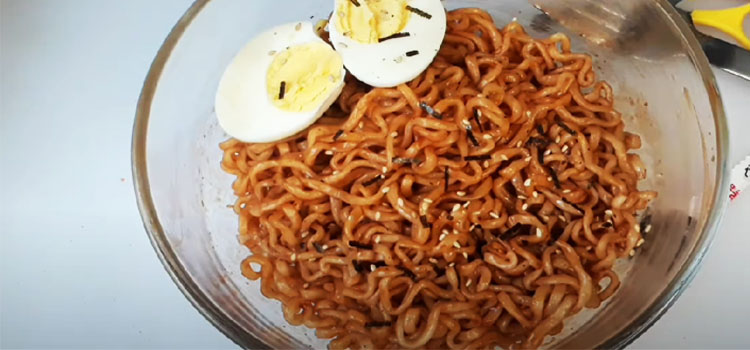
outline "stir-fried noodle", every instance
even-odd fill
[[[611,268],[616,259],[629,256],[642,240],[636,216],[657,193],[637,190],[637,182],[647,174],[638,156],[627,152],[640,147],[640,137],[626,132],[620,114],[613,109],[613,91],[607,83],[596,80],[590,55],[571,52],[569,39],[560,33],[543,40],[532,39],[517,22],[498,30],[486,11],[462,8],[448,13],[448,30],[437,58],[426,71],[410,83],[389,89],[373,89],[350,78],[338,101],[321,120],[296,137],[269,144],[245,144],[233,139],[222,144],[224,170],[237,177],[234,186],[241,242],[253,252],[242,264],[242,273],[251,280],[260,280],[263,295],[281,301],[287,322],[314,328],[320,338],[333,338],[331,348],[447,348],[538,347],[546,336],[561,332],[564,318],[598,305],[616,291],[620,281]]]

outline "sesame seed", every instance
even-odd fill
[[[374,272],[376,270],[376,266],[373,264],[371,264],[370,267],[371,272]]]
[[[636,247],[639,247],[646,241],[642,238],[638,240],[636,244]]]
[[[381,216],[381,211],[380,213],[379,211],[375,213],[375,220],[378,221],[380,220]]]
[[[488,140],[492,140],[492,136],[489,134],[485,134],[481,137],[484,139]]]
[[[461,246],[459,242],[455,241],[453,244],[454,247],[457,248],[461,248]]]
[[[547,180],[550,182],[554,181],[552,180],[554,179],[550,176],[546,178],[548,179]]]
[[[296,261],[297,256],[296,253],[291,254],[291,258],[290,256],[292,262]]]
[[[527,162],[531,161],[531,157],[529,156],[530,157],[527,157],[523,160]]]
[[[448,233],[447,232],[443,232],[439,237],[439,241],[442,241],[446,238]]]
[[[461,207],[461,205],[457,203],[453,205],[452,212],[457,212]]]
[[[329,155],[333,155],[333,151],[329,150],[328,150],[324,152],[326,153],[324,154]]]
[[[295,26],[295,30],[297,31],[301,30],[302,25],[301,21],[299,24],[298,22]]]
[[[468,201],[467,202],[463,202],[465,203],[461,206],[464,208],[467,208],[470,204],[472,202]]]
[[[556,204],[560,206],[564,206],[564,202],[562,200],[558,200],[557,199]]]
[[[304,283],[303,286],[304,289],[309,288],[310,284],[308,283]]]
[[[532,194],[532,195],[534,198],[538,198],[539,196],[538,192],[537,191],[533,191]]]
[[[566,193],[569,193],[572,191],[570,189],[565,189],[561,192],[568,194]]]
[[[550,155],[551,153],[551,149],[550,151],[549,149],[545,151],[544,153],[545,157],[546,155]]]
[[[456,194],[459,196],[461,196],[461,197],[466,195],[466,192],[462,191],[458,191]]]
[[[609,216],[613,216],[613,211],[608,209],[609,210],[605,210],[605,214]]]
[[[327,250],[328,249],[328,245],[323,245],[320,247],[324,250]]]
[[[484,161],[483,163],[483,167],[485,168],[489,167],[490,164],[489,161]]]
[[[522,206],[522,210],[526,211],[528,208],[528,204],[524,203]]]
[[[364,124],[363,121],[360,121],[358,124],[358,128],[361,128],[359,129],[363,128]]]
[[[404,200],[402,198],[398,198],[397,202],[398,206],[399,206],[403,207],[404,205]]]
[[[525,184],[523,185],[527,187],[531,186],[531,179],[526,179],[523,184]]]
[[[465,286],[468,287],[472,284],[472,280],[470,279],[466,281]]]
[[[381,236],[380,235],[376,235],[374,240],[376,244],[380,243],[381,239]]]
[[[500,156],[501,160],[506,161],[508,160],[508,157],[507,156],[503,154],[503,155]]]
[[[385,187],[381,190],[382,194],[383,192],[384,194],[389,192],[390,188],[391,187]]]
[[[481,211],[474,211],[472,214],[476,216],[478,216],[480,213],[481,215]],[[472,228],[473,230],[473,227]]]
[[[455,262],[451,262],[448,266],[450,267],[454,267],[455,266]]]
[[[632,257],[635,255],[635,250],[632,250],[629,252],[629,256]]]
[[[640,225],[636,224],[633,226],[635,231],[638,233],[642,232],[641,231],[640,229]]]
[[[565,222],[566,220],[566,218],[562,215],[558,215],[558,217],[561,221]]]
[[[567,151],[569,147],[567,146],[569,145],[564,145],[561,150],[563,153]]]
[[[490,215],[493,218],[498,219],[499,217],[499,215],[498,214],[494,212],[490,212],[489,216]]]
[[[518,141],[516,144],[516,147],[520,147],[522,145],[522,141]]]
[[[555,139],[555,143],[559,143],[561,140],[560,136],[557,136]]]
[[[465,119],[460,122],[464,125],[464,126],[469,127],[471,126],[470,122],[467,120]]]
[[[644,232],[646,233],[650,232],[652,227],[651,224],[649,224],[645,227]]]
[[[459,234],[459,231],[455,229],[453,229],[452,232],[452,234],[457,235]]]
[[[398,132],[395,131],[390,134],[390,135],[395,138],[396,137],[398,136]]]
[[[434,258],[429,258],[428,261],[434,264],[436,264],[439,262]]]
[[[543,232],[541,228],[537,228],[536,231],[536,236],[540,238],[543,237]]]
[[[384,166],[385,167],[381,167],[383,168],[381,169],[383,173],[387,173],[388,172],[388,168]]]
[[[432,202],[434,201],[429,198],[425,198],[422,200],[426,203],[434,203]]]
[[[611,203],[613,207],[619,207],[623,205],[627,199],[627,197],[623,195],[619,195],[614,198],[613,198]]]
[[[468,260],[468,253],[464,252],[461,254],[465,257],[464,258]]]
[[[301,238],[304,238],[308,236],[309,235],[309,231],[304,231],[303,233],[302,231]]]
[[[526,116],[529,118],[533,117],[532,116],[532,112],[529,110],[526,111]]]
[[[518,195],[517,198],[520,199],[524,200],[528,198],[527,197],[523,195]]]

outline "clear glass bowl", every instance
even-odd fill
[[[722,216],[725,192],[724,179],[728,141],[725,118],[712,72],[692,33],[666,1],[642,0],[538,0],[536,5],[548,12],[549,16],[524,0],[446,0],[446,8],[477,7],[488,9],[500,27],[515,18],[534,36],[540,37],[561,31],[571,36],[576,50],[592,53],[599,77],[608,80],[616,92],[616,107],[623,113],[628,130],[642,135],[644,147],[639,152],[650,174],[642,186],[660,192],[647,213],[653,226],[640,253],[617,266],[624,282],[615,296],[600,309],[588,310],[567,321],[564,332],[547,340],[546,346],[557,348],[623,348],[659,318],[679,295],[695,273]],[[197,0],[176,25],[158,53],[143,87],[134,127],[132,162],[138,203],[147,232],[163,264],[185,295],[202,314],[237,344],[252,348],[324,348],[327,342],[317,339],[311,330],[286,324],[279,304],[260,295],[259,286],[240,276],[240,262],[250,252],[237,242],[237,217],[227,206],[235,201],[231,188],[232,177],[221,171],[219,143],[228,138],[218,126],[214,113],[214,96],[221,74],[236,52],[255,34],[273,25],[300,20],[327,18],[334,0],[277,1],[243,0]]]

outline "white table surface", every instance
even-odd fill
[[[182,295],[162,267],[147,238],[135,205],[130,166],[130,139],[136,101],[149,64],[165,36],[192,1],[188,0],[0,0],[0,77],[1,83],[0,111],[0,348],[233,348],[237,347],[203,318]],[[697,278],[667,314],[630,347],[634,348],[750,348],[749,320],[750,264],[750,195],[745,195],[730,205],[724,223]],[[736,132],[750,130],[750,114],[746,108],[750,95],[750,83],[717,71],[717,76],[733,132],[730,151],[732,163],[750,153],[750,137]]]

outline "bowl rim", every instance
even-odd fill
[[[170,245],[159,220],[151,193],[147,169],[146,144],[149,118],[154,95],[157,89],[159,80],[172,52],[187,28],[210,0],[195,0],[173,27],[159,49],[147,73],[137,104],[131,142],[131,162],[133,181],[137,204],[144,227],[154,249],[164,268],[180,291],[199,312],[216,328],[235,343],[244,348],[268,349],[268,346],[255,337],[247,333],[217,306],[210,299],[192,279]]]
[[[244,330],[216,305],[192,279],[170,245],[159,220],[150,190],[148,175],[146,151],[146,141],[151,108],[160,77],[172,53],[185,31],[201,11],[211,0],[195,0],[174,26],[159,49],[147,73],[137,104],[131,142],[131,166],[137,205],[148,237],[164,268],[182,293],[205,318],[233,342],[244,348],[269,348],[269,346]],[[684,264],[662,293],[658,295],[652,304],[627,326],[595,348],[623,348],[631,343],[652,326],[674,303],[694,278],[720,226],[727,204],[728,157],[729,134],[724,109],[715,78],[707,59],[694,33],[678,12],[665,0],[654,1],[681,34],[681,39],[687,48],[691,60],[697,68],[709,97],[715,124],[717,163],[714,185],[716,189],[708,204],[711,209],[702,221],[703,228],[697,241],[687,258],[688,263]]]

